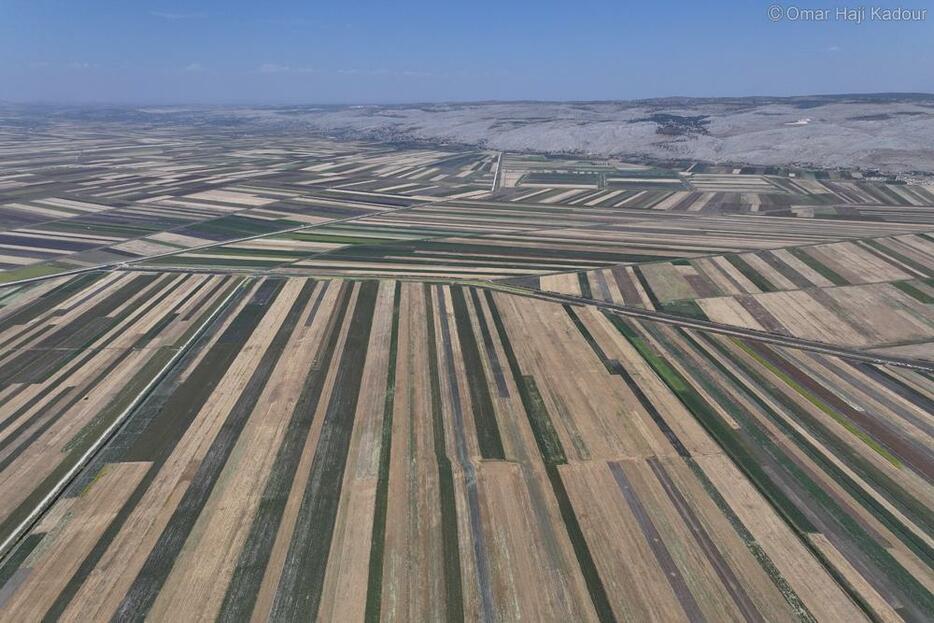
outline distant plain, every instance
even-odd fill
[[[473,104],[417,107],[168,108],[0,107],[0,500],[0,620],[515,621],[925,621],[934,609],[934,195],[930,97],[876,96],[857,99],[563,104]]]

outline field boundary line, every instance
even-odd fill
[[[421,200],[411,204],[374,213],[367,213],[341,219],[337,219],[319,223],[314,223],[233,239],[210,243],[122,261],[102,264],[8,282],[0,282],[0,288],[20,286],[57,278],[73,276],[90,272],[99,271],[117,270],[128,266],[166,257],[192,252],[274,236],[327,226],[349,222],[373,216],[378,216],[402,211],[421,206],[446,201],[445,197],[432,201]],[[158,271],[158,266],[152,269]]]
[[[180,361],[228,306],[233,299],[244,290],[246,281],[241,281],[224,299],[163,367],[136,396],[121,414],[117,416],[111,424],[62,478],[8,537],[0,546],[0,564],[2,564],[20,541],[38,521],[97,454],[119,431],[137,409]]]
[[[615,314],[726,335],[844,358],[884,365],[891,365],[929,372],[934,372],[934,363],[921,360],[878,355],[864,350],[855,349],[737,326],[690,318],[669,313],[643,309],[582,297],[511,285],[503,286],[493,282],[474,282],[473,285],[501,292],[556,302],[580,305],[591,305]]]

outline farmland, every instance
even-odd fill
[[[274,129],[62,119],[25,137],[15,128],[0,130],[0,568],[0,620],[662,621],[926,621],[934,610],[934,456],[934,188],[856,172],[551,156],[439,144],[397,145],[281,133]]]
[[[525,277],[514,281],[519,284],[579,296],[585,292],[596,300],[690,315],[722,323],[845,345],[896,350],[901,346],[927,341],[934,332],[929,306],[934,301],[930,268],[934,263],[934,239],[923,233],[898,236],[773,249],[762,251],[606,268],[569,275]]]

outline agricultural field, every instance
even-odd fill
[[[201,325],[233,294],[240,278],[215,275],[147,274],[110,274],[82,275],[71,280],[42,282],[16,297],[3,308],[0,330],[3,409],[0,496],[5,502],[0,512],[0,542],[6,543],[20,524],[30,518],[37,504],[99,444],[99,440],[122,421],[141,394],[171,362],[184,345],[194,340]]]
[[[934,188],[865,173],[508,153],[478,147],[353,141],[224,123],[170,124],[61,119],[48,126],[0,131],[0,500],[0,621],[293,621],[929,621],[934,608]]]
[[[848,346],[871,347],[893,353],[902,350],[934,361],[934,313],[934,237],[927,233],[914,234],[773,249],[755,252],[618,266],[573,274],[564,273],[514,279],[516,285],[590,298],[595,300],[695,317],[721,323]]]
[[[316,227],[324,223],[350,221],[369,215],[436,201],[486,194],[492,183],[493,154],[413,150],[402,157],[392,150],[311,140],[284,149],[263,148],[265,140],[216,137],[211,144],[161,136],[98,142],[84,139],[80,133],[57,140],[36,141],[31,150],[0,152],[0,165],[6,170],[21,169],[25,172],[0,177],[3,199],[0,209],[0,281],[13,281],[135,261],[172,257],[183,252],[204,253],[223,243]],[[67,148],[73,154],[64,159],[61,152]]]
[[[929,407],[934,383],[927,374],[847,361],[693,331],[624,320],[589,306],[572,306],[483,288],[393,281],[321,281],[305,278],[253,277],[236,286],[226,313],[207,322],[203,335],[23,538],[4,566],[3,617],[13,619],[249,618],[291,620],[306,611],[325,619],[624,620],[641,614],[661,620],[798,619],[831,620],[902,617],[918,620],[930,609],[930,513]],[[95,284],[73,284],[62,306],[85,299]],[[186,306],[206,313],[211,303],[189,295]],[[22,472],[14,462],[2,472],[6,483]],[[344,597],[365,588],[366,600]]]

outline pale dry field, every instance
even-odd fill
[[[311,615],[323,620],[789,620],[916,620],[928,607],[934,576],[928,562],[930,486],[930,402],[934,387],[925,375],[606,315],[594,306],[569,306],[481,288],[396,282],[248,277],[224,310],[124,426],[20,541],[1,566],[0,619],[279,620]],[[220,277],[127,272],[79,284],[59,306],[142,279],[151,287],[174,279],[178,287],[151,309],[210,309],[209,286]],[[51,285],[9,306],[9,317],[56,291]],[[13,472],[4,472],[12,492],[31,491]],[[126,296],[111,316],[136,308]],[[202,282],[202,300],[183,296]]]

